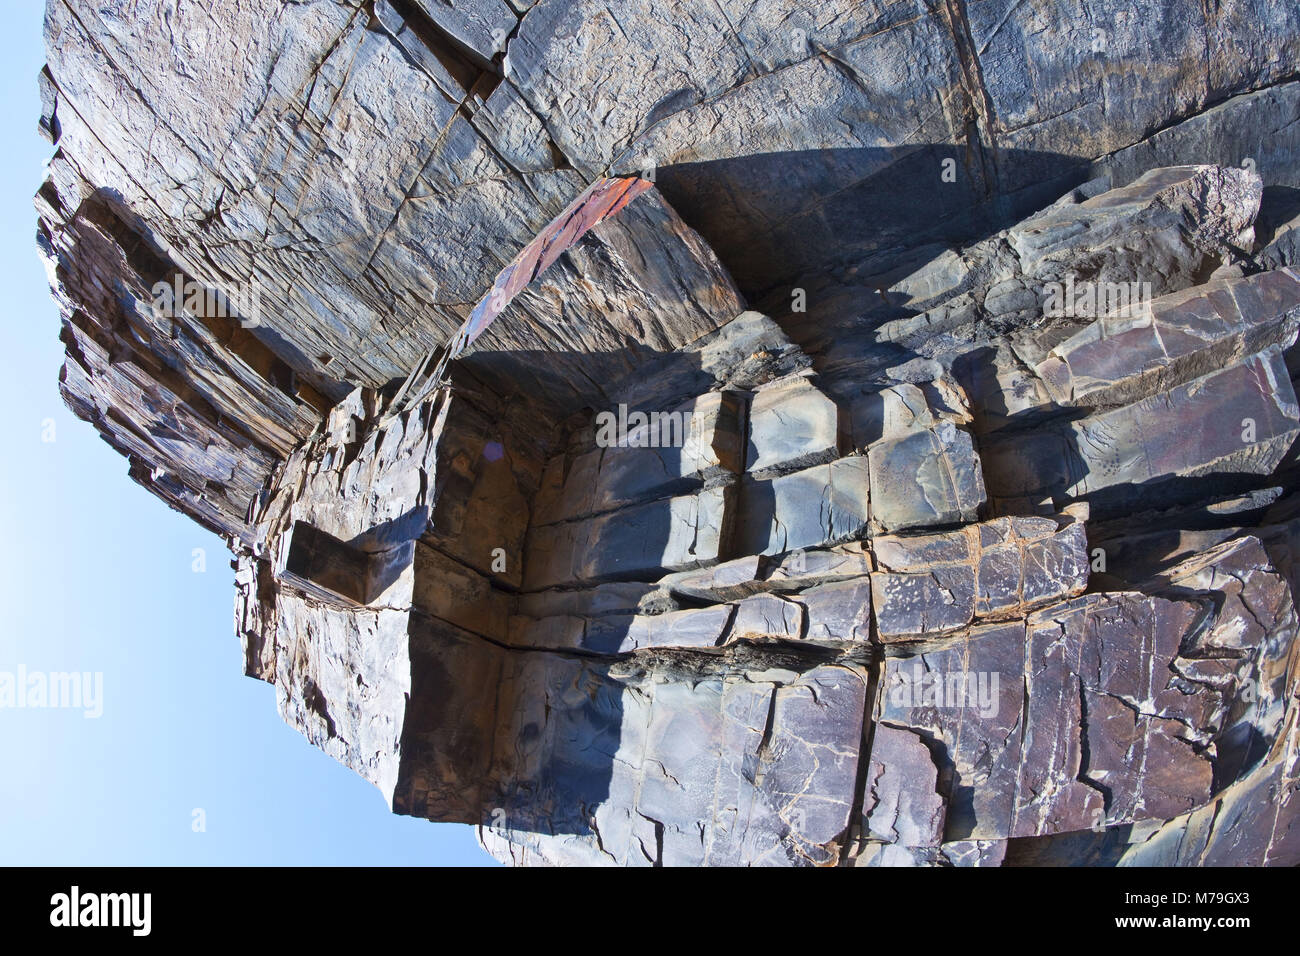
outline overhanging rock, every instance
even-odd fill
[[[257,7],[225,3],[142,12],[127,4],[50,3],[41,128],[58,146],[38,198],[39,238],[63,321],[65,401],[129,459],[131,478],[228,540],[236,558],[236,622],[248,674],[273,684],[282,719],[379,788],[395,812],[474,825],[489,852],[515,863],[961,865],[1037,862],[1298,864],[1297,739],[1300,710],[1296,346],[1300,291],[1287,187],[1298,187],[1294,11],[1266,2],[1249,19],[1200,8],[1113,19],[1108,56],[1083,53],[1072,19],[1051,3],[910,5],[673,2],[667,12],[570,0],[437,4],[308,2]]]

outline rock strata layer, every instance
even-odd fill
[[[1114,2],[1100,21],[1052,0],[924,3],[624,2],[493,0],[176,4],[50,0],[40,127],[56,148],[37,198],[39,244],[62,317],[64,401],[128,459],[129,476],[227,541],[235,558],[235,623],[248,675],[273,684],[281,718],[380,789],[394,812],[475,825],[484,848],[504,862],[534,864],[960,866],[1077,862],[1112,865],[1300,864],[1300,500],[1297,466],[1300,299],[1300,14],[1281,0],[1161,8]]]

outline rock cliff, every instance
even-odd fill
[[[1297,468],[1300,278],[1300,10],[1281,0],[1077,4],[1022,0],[791,3],[787,0],[381,0],[278,3],[49,0],[40,126],[56,148],[37,198],[38,242],[62,316],[64,401],[129,460],[129,476],[230,543],[246,674],[274,684],[282,719],[381,790],[395,812],[476,825],[485,849],[506,862],[696,865],[1300,864],[1300,498]]]

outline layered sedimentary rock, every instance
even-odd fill
[[[38,200],[40,242],[63,319],[65,401],[129,459],[129,475],[230,542],[246,674],[274,684],[281,717],[380,789],[395,812],[475,825],[487,850],[506,862],[695,865],[1293,864],[1300,862],[1297,440],[1300,282],[1295,251],[1300,24],[1281,2],[1087,15],[1064,4],[707,3],[602,6],[577,0],[174,5],[70,2],[49,4],[41,128],[57,147]]]

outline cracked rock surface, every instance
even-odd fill
[[[1159,6],[1114,0],[1097,9],[1046,0],[905,2],[450,0],[169,3],[48,0],[40,127],[55,149],[37,199],[38,242],[62,317],[64,401],[128,459],[129,476],[230,543],[245,673],[274,685],[281,718],[380,789],[394,812],[474,825],[487,852],[515,864],[916,866],[1300,864],[1300,472],[1297,467],[1300,294],[1300,12],[1283,0]]]

